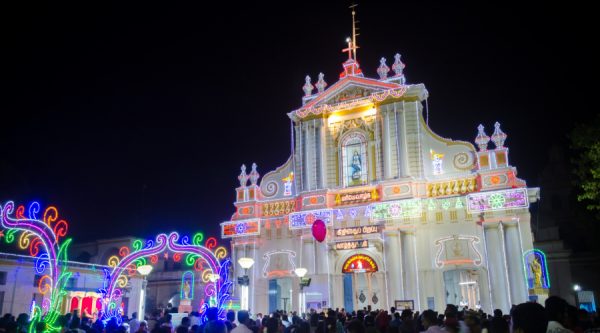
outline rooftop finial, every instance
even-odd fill
[[[401,56],[398,52],[394,57],[395,60],[393,66],[392,65],[392,69],[395,73],[395,77],[400,77],[404,75],[403,72],[404,67],[405,69],[405,65],[401,60]],[[404,84],[404,80],[402,80],[403,82],[400,83]]]
[[[381,80],[386,80],[390,69],[387,65],[386,62],[386,60],[383,56],[380,60],[380,65],[377,70],[378,75],[379,73],[380,79]]]
[[[311,79],[309,75],[308,74],[305,78],[305,84],[302,88],[305,94],[305,97],[307,97],[312,95],[312,91],[314,88],[314,87],[311,83]]]
[[[250,172],[249,176],[251,184],[252,185],[256,185],[259,177],[260,177],[260,175],[257,171],[257,167],[256,163],[253,163],[252,166],[251,172]]]
[[[324,80],[324,75],[323,73],[319,73],[318,77],[318,81],[315,86],[318,90],[318,93],[322,93],[327,85],[327,84]]]
[[[501,123],[497,122],[494,125],[495,129],[493,134],[491,137],[497,149],[500,148],[504,148],[504,143],[507,137],[507,134],[503,132],[500,128],[500,124]]]
[[[238,175],[238,179],[240,183],[240,187],[246,187],[248,179],[248,175],[246,173],[246,168],[245,164],[242,164],[241,168],[241,172],[239,176]]]
[[[478,146],[480,151],[485,151],[487,150],[487,146],[490,140],[490,137],[485,134],[484,130],[484,126],[481,124],[477,127],[478,129],[478,134],[476,138],[475,137],[475,142]]]

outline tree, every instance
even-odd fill
[[[598,217],[600,217],[600,113],[594,119],[587,123],[580,124],[575,127],[570,136],[571,142],[571,147],[574,151],[574,157],[573,162],[575,178],[575,184],[578,190],[577,199],[586,204],[586,208],[592,212],[596,212]]]

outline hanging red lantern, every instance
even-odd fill
[[[317,218],[312,225],[312,234],[315,239],[319,242],[321,242],[325,239],[327,231],[325,224],[322,220],[318,219]]]

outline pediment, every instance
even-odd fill
[[[399,84],[384,82],[377,80],[359,77],[350,76],[339,81],[307,104],[303,108],[315,107],[325,105],[333,105],[367,97],[374,93],[401,87]]]

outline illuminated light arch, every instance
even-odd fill
[[[541,266],[541,274],[542,272],[541,280],[543,289],[550,289],[550,278],[548,272],[547,265],[546,256],[544,252],[538,249],[530,249],[532,250],[525,251],[523,255],[523,261],[526,283],[529,289],[534,289],[535,285],[534,278],[530,268],[528,266],[533,259],[538,259]]]
[[[40,203],[32,202],[25,214],[25,206],[21,205],[15,208],[14,202],[8,201],[2,207],[0,204],[0,218],[1,226],[7,230],[4,239],[7,244],[16,241],[16,235],[20,233],[17,244],[22,249],[29,249],[29,255],[36,257],[35,266],[36,273],[42,275],[38,284],[38,290],[44,297],[41,306],[32,304],[31,318],[29,329],[30,333],[36,332],[37,323],[44,323],[44,333],[57,332],[61,329],[57,322],[66,293],[64,289],[71,274],[67,269],[67,251],[72,239],[60,240],[67,235],[68,223],[64,220],[59,218],[58,210],[52,206],[47,207],[43,213],[41,219],[37,216],[40,212]]]
[[[174,252],[174,259],[181,260],[181,255],[186,254],[185,263],[204,268],[204,262],[208,267],[203,270],[202,277],[206,284],[205,293],[212,301],[204,302],[201,309],[203,313],[210,306],[216,306],[219,310],[219,318],[225,318],[226,312],[226,305],[230,297],[229,290],[232,283],[228,278],[228,273],[230,261],[227,257],[227,252],[225,248],[217,245],[217,240],[213,237],[208,238],[203,247],[201,243],[204,237],[202,233],[195,234],[190,245],[188,236],[181,237],[177,232],[173,232],[168,235],[159,233],[154,240],[147,240],[144,246],[141,240],[136,240],[132,245],[133,251],[122,250],[125,255],[122,259],[111,257],[109,261],[112,271],[105,270],[105,286],[98,291],[103,295],[103,321],[114,317],[121,321],[118,304],[123,294],[123,288],[127,286],[128,276],[136,275],[136,268],[147,263],[146,258],[150,258],[150,262],[156,262],[158,254],[167,251]]]

